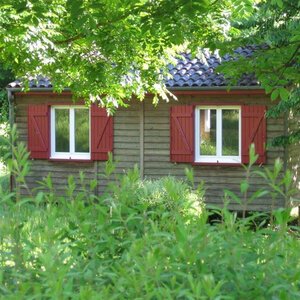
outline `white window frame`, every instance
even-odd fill
[[[210,132],[211,126],[211,113],[210,109],[206,110],[205,111],[205,126],[204,131],[206,132]]]
[[[196,106],[195,111],[195,162],[202,163],[241,163],[241,106],[220,106]],[[222,110],[227,110],[230,109],[239,110],[239,156],[223,156],[222,153]],[[200,117],[200,110],[204,110],[209,108],[209,110],[216,109],[216,155],[212,156],[205,155],[201,155],[200,150],[200,126],[201,122]]]
[[[50,126],[51,134],[51,152],[50,159],[68,159],[91,160],[91,122],[90,109],[84,106],[68,105],[61,105],[57,106],[51,106],[51,115],[50,120],[51,128]],[[85,109],[89,110],[89,153],[75,152],[75,109]],[[61,109],[69,109],[69,146],[70,152],[55,152],[56,145],[55,138],[55,111]]]

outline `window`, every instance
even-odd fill
[[[252,143],[255,145],[255,150],[258,155],[257,164],[265,163],[266,159],[265,143],[266,141],[266,121],[265,116],[266,106],[262,105],[248,105],[244,104],[240,105],[222,105],[220,101],[220,105],[216,104],[212,105],[206,104],[196,106],[192,105],[175,105],[170,108],[170,161],[178,163],[207,164],[245,164],[249,163],[249,148]]]
[[[105,108],[101,108],[94,104],[89,108],[77,105],[60,105],[56,104],[52,106],[48,104],[30,104],[28,107],[28,148],[31,159],[57,159],[80,160],[97,160],[102,161],[108,159],[108,153],[113,151],[113,120],[112,116],[108,116]]]
[[[81,106],[53,106],[51,109],[51,158],[64,159],[90,159],[90,113],[88,108]]]
[[[195,162],[207,162],[216,163],[220,162],[227,163],[241,163],[241,111],[240,106],[197,106],[195,110]]]

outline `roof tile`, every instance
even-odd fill
[[[166,87],[203,87],[226,86],[227,84],[223,74],[216,72],[216,68],[220,65],[221,62],[228,61],[233,59],[232,55],[227,54],[222,57],[220,57],[218,52],[212,53],[205,48],[202,53],[205,58],[204,60],[200,57],[193,57],[188,53],[183,53],[181,58],[177,58],[177,64],[173,65],[169,64],[168,67],[171,78],[166,80]],[[51,81],[47,78],[40,76],[36,78],[30,78],[29,83],[29,88],[52,88]],[[258,86],[259,84],[253,73],[249,74],[245,74],[238,83],[238,86]],[[248,47],[240,47],[235,50],[235,53],[248,57],[252,55],[254,50],[258,49],[260,47],[250,46]],[[19,80],[16,80],[8,85],[9,88],[21,88],[23,83]]]

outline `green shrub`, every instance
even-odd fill
[[[5,162],[9,155],[9,148],[8,135],[7,124],[5,123],[0,124],[0,188],[5,189],[3,190],[8,190],[9,186],[9,177],[8,170],[7,170]]]
[[[9,116],[9,104],[7,94],[6,87],[8,83],[14,80],[14,77],[10,70],[7,69],[4,65],[0,63],[0,124],[8,122]]]
[[[214,212],[220,215],[221,221],[213,226],[208,223],[209,213],[203,205],[204,186],[194,187],[193,170],[186,170],[187,180],[183,181],[168,177],[157,180],[141,181],[136,167],[111,183],[102,196],[94,195],[95,181],[85,184],[84,175],[76,183],[73,177],[69,178],[65,196],[56,196],[50,176],[45,178],[35,196],[21,196],[17,188],[17,193],[0,192],[0,296],[4,299],[296,299],[300,297],[300,244],[298,228],[288,226],[289,219],[289,208],[273,211],[273,224],[267,227],[257,226],[256,230],[250,230],[249,225],[256,216],[261,218],[262,214],[239,219],[225,208]],[[15,147],[14,161],[7,163],[13,173],[21,172],[18,184],[24,189],[28,166],[23,144]],[[110,176],[114,169],[112,162],[108,160],[105,177]],[[276,167],[267,177],[275,176]],[[242,190],[247,191],[245,181]],[[283,187],[278,185],[277,192]]]

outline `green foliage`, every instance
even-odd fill
[[[225,208],[214,212],[221,216],[221,221],[213,226],[208,223],[209,213],[203,205],[203,185],[195,187],[192,169],[185,170],[189,183],[168,177],[152,181],[140,181],[138,169],[134,168],[109,185],[108,190],[101,196],[95,195],[96,180],[86,184],[82,172],[77,182],[72,176],[68,180],[65,195],[57,196],[50,175],[43,180],[35,196],[23,196],[16,202],[16,194],[0,190],[0,297],[8,299],[201,299],[295,299],[300,297],[299,279],[300,242],[298,228],[289,227],[290,216],[288,208],[273,211],[274,225],[263,227],[261,223],[253,230],[249,229],[254,219],[263,218],[263,213],[239,220]],[[22,146],[16,145],[14,149],[16,158],[15,163],[9,164],[11,170],[24,170],[24,176],[28,171]],[[273,170],[261,175],[275,182],[282,166],[278,161]],[[109,178],[114,168],[111,155],[104,176]],[[250,166],[255,162],[256,156],[252,147]],[[281,185],[274,184],[275,194],[281,190]],[[242,182],[241,189],[246,193],[248,186]]]
[[[216,43],[223,40],[228,31],[228,12],[231,11],[234,16],[248,15],[252,8],[251,1],[240,1],[238,7],[236,0],[207,1],[163,0],[152,1],[148,0],[93,0],[89,1],[75,0],[37,1],[31,2],[9,0],[0,5],[0,58],[2,62],[11,67],[18,77],[42,75],[49,76],[54,84],[54,89],[58,91],[69,86],[77,97],[100,102],[111,108],[124,104],[124,100],[130,99],[133,94],[141,99],[149,92],[164,99],[169,95],[163,84],[163,78],[167,73],[166,64],[173,60],[175,55],[187,46],[194,51],[201,46],[215,48]]]
[[[300,5],[298,0],[282,0],[282,7],[273,1],[261,1],[254,5],[254,13],[250,16],[232,20],[232,31],[227,47],[221,47],[221,49],[233,49],[240,46],[247,45],[255,45],[259,46],[252,57],[242,58],[238,61],[229,63],[228,66],[224,66],[224,70],[229,73],[233,80],[238,80],[243,73],[249,73],[249,70],[253,70],[267,93],[271,93],[272,100],[276,100],[279,96],[282,100],[288,100],[289,96],[288,88],[295,88],[299,82],[299,49],[300,45],[299,32],[299,11]]]
[[[4,163],[7,158],[10,154],[10,148],[9,135],[9,131],[8,127],[6,123],[2,123],[4,124],[0,124],[0,159],[1,163]]]
[[[7,158],[10,156],[9,136],[7,126],[5,122],[4,124],[0,124],[0,188],[7,190],[9,186],[9,176],[7,168],[5,163]]]
[[[291,111],[293,112],[294,117],[299,117],[300,71],[300,34],[300,2],[297,0],[267,0],[265,1],[253,1],[253,13],[245,17],[232,18],[230,32],[226,43],[222,42],[218,47],[224,52],[230,50],[232,51],[238,47],[252,45],[257,47],[255,53],[249,57],[238,57],[238,59],[222,65],[219,70],[225,73],[231,80],[231,84],[234,86],[244,73],[254,73],[261,85],[270,96],[272,100],[278,103],[268,114],[269,117],[276,117],[280,114]],[[279,138],[274,141],[273,145],[286,145],[300,140],[300,131],[297,129],[285,136]]]
[[[9,105],[7,97],[7,92],[5,89],[8,83],[13,80],[13,78],[12,73],[8,70],[4,69],[3,65],[1,63],[0,65],[0,123],[2,126],[2,123],[8,122],[9,116]]]
[[[276,159],[272,170],[271,168],[265,167],[261,170],[253,167],[258,158],[258,156],[255,152],[254,144],[252,144],[249,150],[249,164],[243,166],[246,172],[245,177],[240,184],[240,193],[243,197],[240,197],[235,193],[229,190],[225,189],[225,200],[231,200],[239,204],[242,208],[242,214],[244,219],[248,210],[248,205],[254,201],[267,195],[271,196],[271,204],[270,211],[274,212],[276,200],[284,200],[283,206],[288,212],[290,205],[290,198],[297,193],[296,188],[295,190],[291,171],[287,170],[284,174],[283,169],[283,163],[280,159]],[[265,183],[266,187],[258,189],[251,193],[250,194],[251,178],[256,175],[259,175]],[[273,212],[271,215],[271,224],[273,224],[274,219]]]
[[[0,123],[7,122],[9,118],[9,106],[7,97],[7,93],[6,90],[2,89],[0,91]]]
[[[283,113],[291,120],[290,122],[294,125],[290,126],[288,134],[282,135],[275,138],[271,141],[271,145],[276,147],[281,146],[287,146],[293,144],[299,143],[300,139],[300,131],[299,127],[300,113],[300,88],[296,88],[291,91],[290,96],[288,100],[282,100],[275,106],[270,109],[267,113],[267,117],[275,118],[279,117]]]

